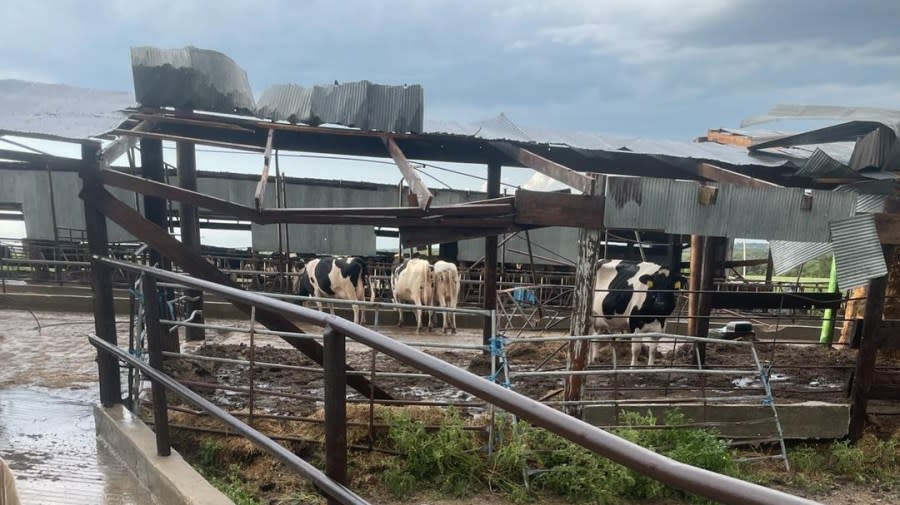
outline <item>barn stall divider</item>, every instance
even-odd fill
[[[344,486],[346,474],[346,389],[348,372],[345,368],[346,354],[345,337],[391,357],[432,377],[440,379],[485,402],[568,439],[586,448],[669,485],[727,504],[815,503],[809,500],[676,462],[629,442],[550,407],[372,330],[337,317],[266,296],[164,270],[97,256],[93,258],[95,265],[127,270],[142,276],[149,355],[149,363],[94,334],[89,337],[102,356],[129,364],[151,379],[153,392],[158,451],[164,455],[168,450],[165,390],[170,391],[226,424],[315,484],[335,503],[358,504],[367,502]],[[160,313],[157,279],[218,295],[230,300],[252,306],[252,313],[263,310],[274,312],[323,328],[324,355],[326,454],[326,470],[324,474],[269,438],[173,379],[161,370],[163,355],[160,320],[153,318]],[[109,375],[101,374],[101,390],[110,394]]]

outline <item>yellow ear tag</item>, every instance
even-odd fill
[[[682,284],[680,281],[676,281],[674,284],[674,288],[675,290],[679,290],[682,288]]]
[[[652,280],[648,280],[646,284],[647,284],[648,289],[653,287],[653,282]]]

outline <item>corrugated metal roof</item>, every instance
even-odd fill
[[[134,100],[130,93],[105,91],[61,85],[30,82],[18,80],[0,80],[0,130],[30,134],[46,135],[69,140],[81,140],[103,134],[115,128],[125,120],[126,116],[121,110],[134,105]]]
[[[889,129],[883,126],[878,127],[857,141],[850,160],[850,167],[854,170],[860,170],[866,168],[874,168],[879,169],[883,168],[887,161],[891,150],[896,142],[896,135]]]
[[[805,191],[801,189],[785,188],[764,189],[725,185],[719,188],[714,205],[701,205],[698,199],[700,187],[696,182],[648,178],[610,178],[606,202],[605,225],[610,228],[630,228],[659,230],[675,234],[692,234],[774,240],[788,240],[812,242],[825,242],[829,240],[829,221],[851,217],[854,213],[856,194],[849,192],[811,191],[812,209],[802,210]]]
[[[259,101],[258,116],[278,121],[283,120],[314,125],[325,124],[335,124],[367,130],[421,133],[423,128],[424,93],[421,85],[393,86],[374,84],[368,81],[356,82],[306,88],[292,84],[272,86],[265,91]]]
[[[834,120],[847,122],[852,121],[872,121],[880,123],[892,129],[896,134],[900,135],[900,111],[880,108],[862,107],[853,107],[818,105],[779,104],[765,115],[749,118],[743,121],[741,126],[745,127],[785,119],[813,119]]]
[[[833,221],[831,225],[831,235],[837,270],[838,285],[841,290],[845,290],[864,285],[871,279],[887,275],[887,267],[873,216],[872,214],[863,214],[851,218]]]
[[[842,163],[836,160],[827,154],[821,149],[817,148],[807,160],[803,167],[796,171],[794,175],[808,177],[826,177],[857,178],[861,176]]]
[[[814,260],[822,255],[832,253],[832,247],[830,242],[803,242],[772,240],[769,244],[772,255],[774,271],[775,275],[780,275],[808,261]]]
[[[131,54],[135,96],[139,104],[151,107],[171,107],[228,113],[241,112],[254,113],[256,105],[246,72],[229,57],[220,52],[192,47],[177,49],[161,49],[153,47],[132,47]]]

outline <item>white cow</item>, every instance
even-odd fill
[[[415,258],[406,260],[395,268],[392,273],[391,281],[394,303],[410,303],[419,306],[431,306],[434,292],[434,286],[433,269],[427,260]],[[422,309],[415,310],[417,324],[416,333],[420,332],[422,325]],[[402,326],[402,310],[397,307],[398,317],[398,326]],[[429,322],[429,330],[432,324]]]
[[[449,308],[456,308],[457,306],[460,287],[460,276],[456,265],[450,262],[439,260],[433,265],[434,279],[434,301],[437,306]],[[443,332],[447,333],[449,321],[449,328],[454,335],[456,332],[456,312],[443,312]],[[429,322],[434,319],[434,313],[432,312]]]
[[[669,269],[654,263],[622,260],[601,261],[596,273],[592,311],[592,326],[596,334],[627,333],[643,333],[662,332],[665,326],[665,319],[673,312],[676,302],[675,292],[681,289],[686,281],[681,275],[672,275]],[[631,347],[631,366],[635,366],[643,344],[640,337],[633,337]],[[658,337],[649,339],[649,352],[648,367],[654,364]],[[590,361],[595,361],[599,352],[599,343],[593,342],[590,352]]]
[[[351,257],[324,257],[307,261],[305,270],[298,279],[297,293],[303,296],[311,288],[311,295],[317,297],[325,297],[356,301],[365,301],[365,285],[368,281],[367,276],[367,266],[361,258]],[[353,305],[354,323],[360,324],[360,309],[359,305]],[[374,292],[370,283],[370,297],[374,299]],[[317,302],[318,309],[322,311],[322,302]],[[331,310],[333,315],[334,309],[332,305]]]

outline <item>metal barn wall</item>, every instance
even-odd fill
[[[46,171],[21,170],[0,170],[0,202],[21,204],[25,218],[26,236],[32,239],[51,240],[55,239],[51,209],[49,183],[49,177]],[[84,230],[85,226],[83,206],[79,194],[81,190],[81,180],[76,172],[64,172],[56,171],[52,173],[54,201],[56,212],[57,227],[65,227]],[[125,232],[122,228],[107,220],[109,240],[113,242],[121,242],[133,240],[132,236]],[[134,208],[135,197],[133,192],[110,188],[112,194]]]

